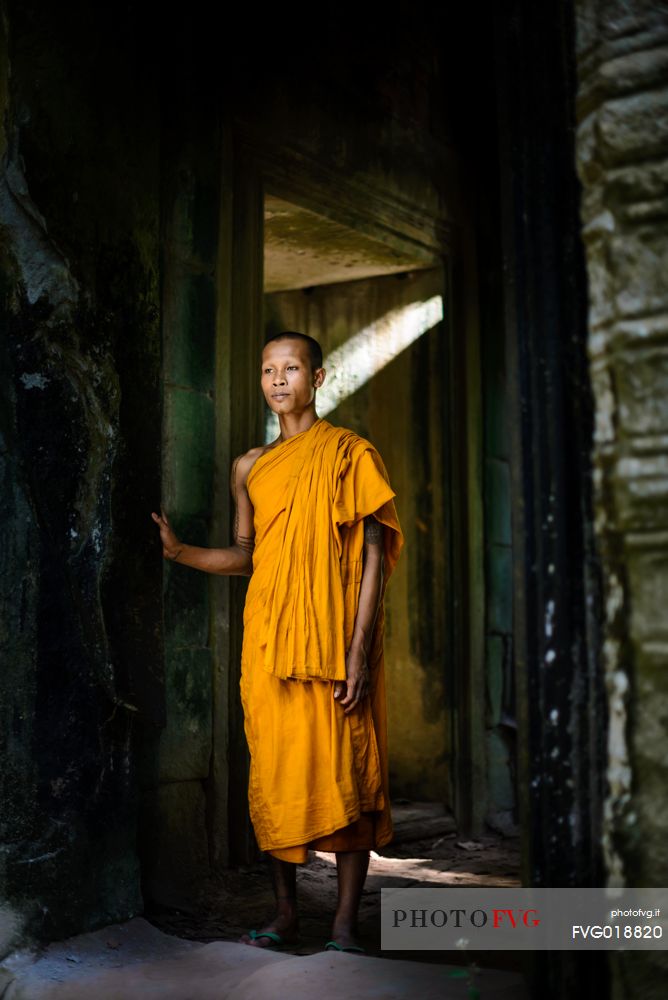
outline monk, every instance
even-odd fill
[[[371,851],[388,843],[392,835],[388,782],[383,637],[383,594],[404,542],[383,461],[371,443],[351,431],[335,427],[316,414],[316,392],[325,380],[320,344],[307,335],[287,330],[270,338],[262,353],[261,386],[269,408],[279,416],[280,437],[237,458],[232,465],[231,488],[235,503],[234,544],[221,550],[184,544],[175,536],[165,512],[151,514],[159,527],[165,558],[210,573],[250,575],[244,613],[244,634],[240,683],[246,734],[250,752],[249,807],[258,846],[270,855],[277,911],[264,927],[241,937],[243,942],[260,947],[278,946],[298,940],[296,867],[307,860],[309,848],[336,853],[338,900],[328,950],[363,951],[357,940],[358,911]]]

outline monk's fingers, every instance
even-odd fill
[[[344,691],[345,685],[342,681],[334,681],[334,688],[333,695],[335,699],[339,699]]]
[[[346,714],[356,708],[358,704],[366,698],[369,692],[368,685],[366,682],[361,682],[357,687],[354,693],[353,699],[346,709]]]
[[[344,714],[350,714],[358,705],[361,699],[359,696],[356,696],[351,702],[344,710]]]
[[[336,682],[339,686],[339,694],[337,695],[337,699],[342,706],[347,706],[355,696],[355,683],[349,679],[344,682]]]
[[[365,677],[360,677],[353,681],[349,681],[348,684],[349,689],[346,698],[340,701],[340,704],[344,706],[345,710],[345,714],[347,714],[356,708],[360,701],[364,699],[368,693],[368,683]]]
[[[345,696],[338,699],[340,704],[344,706],[348,706],[355,695],[355,683],[350,679],[345,682],[341,682],[343,690],[345,688]]]

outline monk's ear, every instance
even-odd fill
[[[317,368],[314,372],[313,384],[317,389],[323,384],[326,374],[326,370],[323,368]]]

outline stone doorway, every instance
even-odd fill
[[[329,374],[329,393],[321,393],[319,412],[333,423],[350,427],[374,442],[384,457],[398,497],[398,509],[408,544],[388,596],[387,670],[391,784],[398,800],[439,803],[446,811],[456,811],[457,753],[453,711],[458,683],[455,673],[455,604],[450,535],[453,529],[451,455],[450,341],[452,321],[447,311],[449,272],[443,253],[390,233],[382,240],[379,220],[359,219],[351,225],[351,210],[338,212],[312,189],[305,191],[276,178],[280,171],[259,161],[256,152],[237,159],[234,175],[237,227],[231,235],[231,271],[238,276],[230,292],[231,336],[245,339],[242,380],[256,409],[241,411],[246,428],[272,438],[250,357],[258,356],[265,337],[280,329],[299,329],[321,341]],[[247,753],[238,694],[238,669],[244,582],[230,582],[229,662],[229,772],[228,801],[230,861],[240,863],[257,857],[247,813]],[[234,435],[235,414],[227,414]]]

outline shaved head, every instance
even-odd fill
[[[301,341],[307,346],[311,367],[314,370],[322,367],[323,359],[322,349],[318,341],[308,335],[294,331],[284,331],[273,335],[266,342],[265,346],[275,341],[290,339]]]

